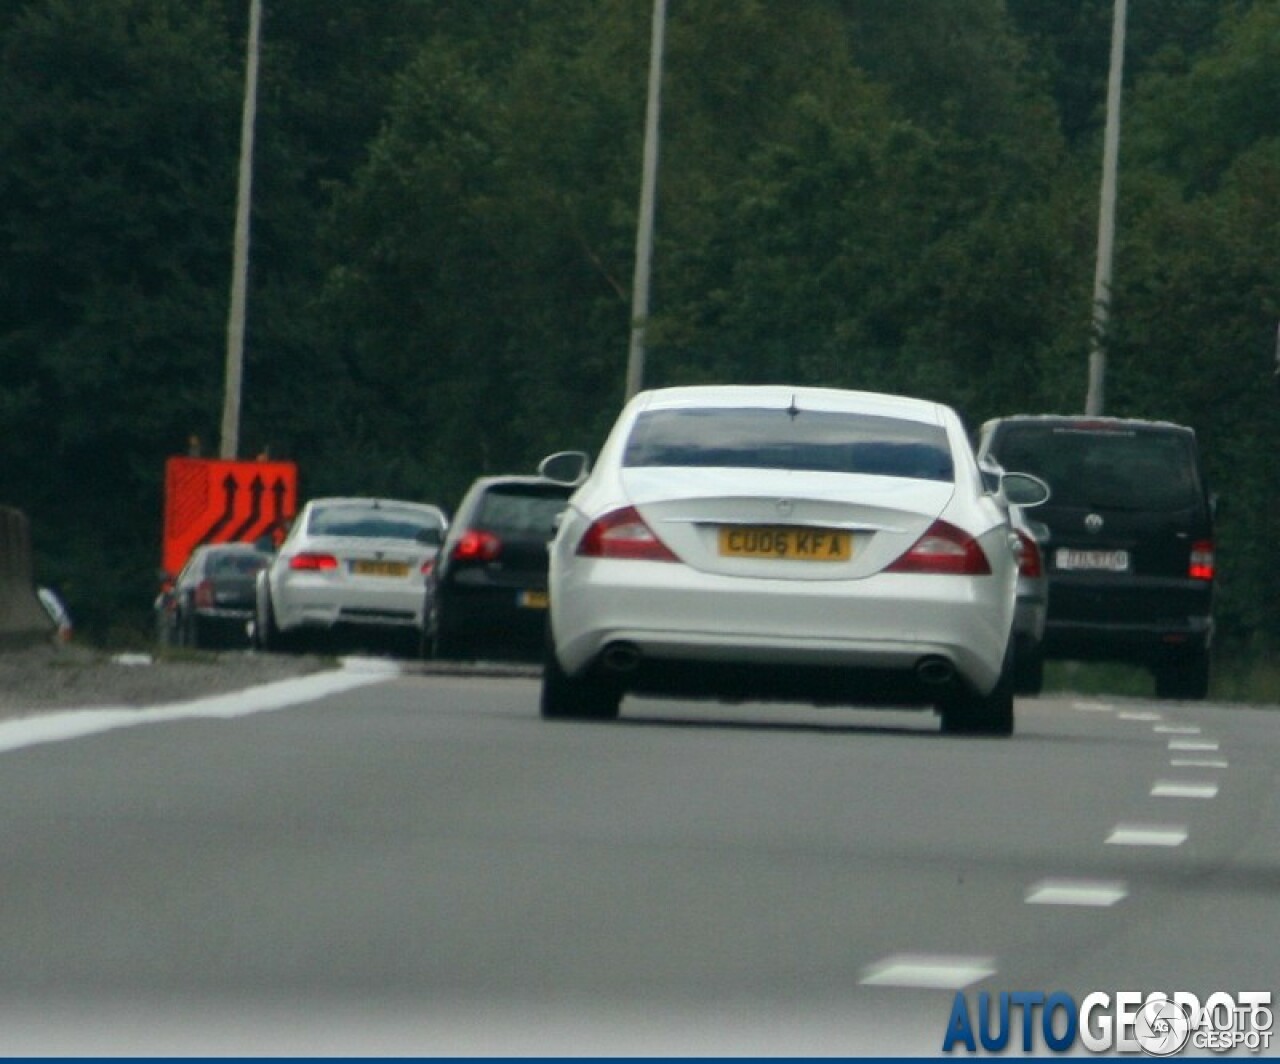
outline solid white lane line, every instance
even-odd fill
[[[1158,725],[1153,728],[1154,732],[1158,734],[1175,735],[1184,735],[1189,736],[1200,735],[1202,730],[1199,726],[1189,725]]]
[[[1109,881],[1074,879],[1046,879],[1030,887],[1024,902],[1028,904],[1064,905],[1094,907],[1109,907],[1124,899],[1128,892],[1126,883],[1122,881]]]
[[[1162,797],[1208,799],[1216,797],[1219,790],[1218,784],[1209,782],[1157,780],[1150,792],[1151,797]]]
[[[1149,847],[1176,847],[1182,845],[1189,838],[1186,826],[1173,825],[1127,824],[1123,823],[1116,825],[1106,840],[1106,844]]]
[[[994,958],[944,955],[901,954],[890,956],[867,967],[859,981],[862,985],[920,989],[958,990],[996,973]]]
[[[1226,759],[1204,758],[1171,758],[1170,763],[1171,767],[1194,768],[1209,768],[1220,769],[1229,767],[1229,763]]]
[[[1208,740],[1173,739],[1168,742],[1168,749],[1172,751],[1191,752],[1216,752],[1220,749],[1218,741]]]
[[[399,666],[366,659],[351,659],[343,662],[343,668],[315,673],[299,678],[275,682],[234,693],[149,708],[107,707],[50,712],[0,722],[0,753],[37,745],[74,739],[127,727],[190,719],[228,719],[280,709],[347,691],[399,675]]]

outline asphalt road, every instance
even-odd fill
[[[942,737],[933,717],[909,713],[628,700],[616,725],[540,722],[533,678],[407,674],[334,691],[309,687],[304,701],[269,713],[242,698],[235,714],[154,711],[143,726],[119,727],[99,714],[91,729],[24,739],[0,722],[0,1053],[381,1053],[938,1054],[957,991],[1065,991],[1079,1002],[1088,992],[1279,990],[1280,942],[1273,929],[1280,878],[1280,710],[1060,697],[1021,701],[1013,740]]]

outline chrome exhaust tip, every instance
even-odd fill
[[[954,680],[956,674],[953,664],[942,656],[928,656],[920,660],[915,667],[916,675],[921,682],[930,686],[939,686],[947,684]]]

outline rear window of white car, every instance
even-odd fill
[[[439,544],[442,540],[443,525],[431,514],[388,506],[374,507],[337,505],[313,509],[308,522],[309,534],[369,538],[387,538],[413,540],[418,542]]]
[[[683,408],[643,412],[638,418],[627,444],[622,464],[631,467],[657,466],[747,468],[866,474],[949,482],[954,479],[954,465],[944,427],[883,416],[824,411],[801,411],[772,408]]]

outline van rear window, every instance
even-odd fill
[[[1126,510],[1180,510],[1199,505],[1203,497],[1192,436],[1188,433],[1141,429],[1100,429],[1057,425],[1008,425],[998,442],[994,455],[1005,469],[1031,473],[1044,479],[1052,489],[1051,505]]]

